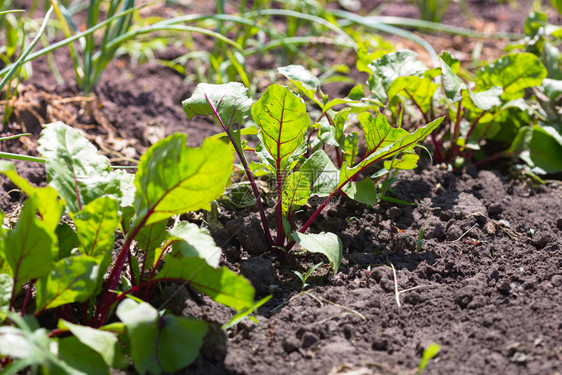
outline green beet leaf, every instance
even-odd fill
[[[460,61],[454,56],[448,52],[444,51],[439,55],[439,59],[444,63],[448,65],[448,66],[454,74],[458,74],[460,67]]]
[[[389,145],[403,138],[409,134],[407,131],[401,128],[393,128],[388,122],[385,116],[379,113],[374,116],[369,113],[363,113],[358,116],[358,119],[362,127],[367,147],[368,154],[371,153],[379,149]]]
[[[342,243],[338,236],[332,233],[327,233],[323,232],[318,234],[313,234],[293,233],[292,236],[296,242],[300,244],[302,248],[309,252],[322,254],[326,256],[331,264],[334,275],[338,272],[343,256]]]
[[[23,318],[14,313],[9,313],[8,316],[18,326],[0,326],[0,356],[10,357],[16,361],[4,368],[2,373],[24,373],[24,369],[34,365],[41,366],[44,372],[50,374],[82,374],[57,358],[55,355],[58,346],[56,341],[48,337],[48,332],[43,328],[38,328],[38,324],[33,317],[27,316]]]
[[[45,223],[36,215],[37,209],[37,199],[32,195],[24,204],[19,220],[14,229],[4,233],[4,245],[2,248],[4,251],[4,258],[11,270],[11,275],[14,279],[14,283],[18,288],[20,283],[47,275],[52,269],[54,265],[53,257],[58,253],[58,242],[54,228],[49,228],[49,225]]]
[[[156,143],[141,157],[135,179],[136,192],[134,205],[136,212],[134,220],[134,226],[141,222],[146,226],[171,217],[176,214],[202,209],[210,210],[210,202],[218,198],[223,194],[226,183],[232,172],[234,157],[228,146],[221,141],[206,139],[200,148],[189,148],[185,146],[186,140],[186,134],[174,134]]]
[[[93,293],[97,283],[100,267],[97,260],[87,255],[81,255],[60,260],[55,264],[54,268],[47,277],[39,279],[37,283],[37,311],[50,309],[70,303],[86,301]]]
[[[35,201],[37,204],[37,210],[41,217],[42,221],[46,224],[49,229],[53,229],[58,225],[64,205],[64,201],[60,200],[57,191],[51,187],[39,188],[34,187],[26,180],[17,174],[15,165],[11,162],[1,160],[0,163],[0,173],[5,175],[28,196],[36,196]]]
[[[204,258],[175,258],[168,255],[164,259],[164,266],[155,278],[155,280],[162,279],[171,279],[187,281],[191,286],[213,298],[215,301],[238,310],[254,307],[254,289],[249,281],[243,277],[238,275],[224,267],[216,269],[209,265]]]
[[[456,73],[459,68],[459,64],[458,60],[454,59],[449,53],[445,52],[440,56],[442,67],[443,87],[445,94],[448,98],[454,102],[457,102],[462,99],[461,91],[467,87],[460,77],[458,77]]]
[[[468,90],[468,95],[475,107],[482,111],[486,110],[486,111],[498,106],[501,105],[501,100],[500,98],[503,92],[503,88],[495,86],[484,91],[481,91],[476,93],[469,89]],[[470,106],[466,105],[466,100],[464,103],[466,108],[470,110]]]
[[[282,210],[284,215],[287,216],[290,212],[299,208],[307,203],[311,193],[309,180],[305,174],[297,171],[288,176],[283,186],[282,197]]]
[[[13,279],[10,275],[6,274],[0,273],[0,323],[4,320],[6,314],[9,310],[10,301],[13,288]]]
[[[137,247],[142,251],[146,253],[146,261],[145,266],[153,264],[156,256],[155,251],[163,242],[168,235],[166,226],[169,221],[166,219],[159,222],[143,227],[139,232],[135,238],[137,242]]]
[[[274,169],[283,172],[291,162],[304,153],[305,145],[304,136],[311,122],[304,103],[302,99],[294,94],[285,87],[275,84],[270,86],[257,102],[252,107],[252,116],[259,129],[259,133],[265,157]]]
[[[110,171],[109,160],[98,153],[96,149],[79,131],[59,122],[46,125],[39,140],[38,150],[46,159],[46,163],[49,185],[55,188],[60,195],[65,201],[70,212],[78,212],[84,206],[98,197],[111,194],[117,197],[121,196],[119,179]]]
[[[81,253],[95,258],[105,268],[111,260],[111,256],[114,246],[114,235],[119,222],[118,205],[118,201],[108,196],[104,196],[92,201],[83,207],[80,212],[69,214],[75,223],[79,246]]]
[[[176,257],[180,255],[184,257],[196,257],[205,259],[208,264],[217,269],[219,265],[220,256],[222,252],[221,248],[216,245],[213,238],[206,229],[200,227],[195,224],[187,222],[181,222],[169,231],[170,235],[174,241],[173,244],[173,256]]]
[[[205,322],[191,318],[173,316],[166,314],[162,315],[155,309],[147,303],[138,303],[130,299],[125,299],[117,308],[116,314],[122,320],[125,325],[131,345],[131,354],[135,368],[139,374],[152,373],[150,374],[173,373],[191,364],[197,357],[208,328]]]
[[[438,87],[429,77],[405,76],[407,77],[399,77],[394,80],[388,89],[388,97],[390,101],[398,94],[402,95],[410,99],[425,113],[429,112],[433,96]]]
[[[562,95],[562,80],[555,80],[547,78],[546,77],[543,81],[544,92],[550,100],[555,101],[558,97]]]
[[[70,256],[71,252],[74,248],[78,247],[79,243],[77,235],[72,226],[67,223],[61,222],[57,227],[55,232],[57,236],[58,240],[59,254],[55,258],[56,261]]]
[[[73,374],[102,375],[110,374],[108,365],[104,361],[100,354],[88,346],[83,343],[76,337],[67,337],[58,340],[58,357],[67,365],[74,369]]]
[[[321,107],[323,107],[322,101],[316,96],[317,90],[320,84],[318,78],[312,74],[309,70],[300,65],[291,65],[287,66],[278,68],[278,72],[285,76],[287,78],[305,95]]]
[[[519,153],[519,157],[525,161],[529,166],[533,167],[533,171],[538,174],[555,173],[562,171],[562,137],[558,131],[552,126],[542,125],[544,126],[522,127],[514,140],[510,148],[507,152],[515,153]]]
[[[234,127],[236,123],[240,125],[243,121],[250,113],[253,102],[249,95],[249,91],[243,84],[236,82],[218,85],[202,83],[198,84],[191,97],[182,102],[183,108],[189,119],[197,115],[202,116],[211,116],[223,126],[225,131],[229,133],[232,137],[232,141],[235,143],[239,150],[243,149],[241,142],[241,134],[245,131]]]
[[[202,83],[198,84],[191,97],[182,102],[183,108],[190,120],[196,115],[203,116],[211,116],[218,120],[217,113],[222,121],[227,121],[224,125],[232,130],[233,123],[241,123],[245,117],[249,115],[253,102],[249,95],[249,91],[242,83],[234,82],[226,84],[219,84],[221,85]]]
[[[338,187],[342,187],[349,182],[363,170],[377,161],[390,158],[401,152],[412,151],[414,147],[434,130],[443,120],[443,116],[431,122],[424,126],[419,128],[414,133],[405,133],[403,137],[396,141],[376,150],[354,166],[350,167],[343,165],[340,171],[340,177]],[[393,133],[389,133],[391,137]]]
[[[311,194],[313,194],[321,197],[325,197],[331,194],[337,186],[339,174],[339,171],[328,156],[323,150],[318,150],[305,160],[299,171],[305,174],[310,182],[311,190]]]
[[[388,170],[395,169],[413,169],[417,167],[417,162],[419,159],[419,155],[412,153],[405,153],[399,158],[394,158],[393,160],[385,161],[384,164],[384,169]]]
[[[393,81],[399,77],[412,76],[421,76],[426,69],[422,62],[417,60],[417,54],[409,50],[402,50],[386,54],[379,58],[372,61],[368,66],[371,70],[372,74],[369,80],[370,89],[381,102],[386,101],[389,88]]]
[[[503,93],[501,97],[504,101],[516,99],[523,96],[523,90],[529,87],[540,86],[547,74],[547,70],[540,61],[538,57],[530,53],[511,53],[498,59],[486,66],[478,72],[475,80],[477,92],[484,91],[496,86],[503,88]]]
[[[62,320],[60,320],[58,324],[58,328],[63,329],[68,329],[75,337],[81,343],[85,345],[99,354],[107,366],[115,368],[121,368],[127,366],[128,362],[123,357],[121,351],[121,346],[115,333],[92,328],[91,327],[75,324]]]
[[[358,202],[368,205],[375,205],[378,201],[378,196],[375,184],[371,179],[367,178],[357,182],[349,182],[342,190],[348,197]]]

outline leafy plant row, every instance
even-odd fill
[[[209,139],[199,148],[186,148],[186,136],[182,134],[171,135],[152,146],[142,158],[135,176],[110,169],[109,162],[78,131],[60,123],[52,123],[45,128],[39,141],[39,150],[46,160],[49,187],[35,188],[17,174],[12,163],[0,163],[0,172],[6,175],[28,196],[13,228],[3,227],[0,239],[0,319],[4,322],[0,329],[0,353],[4,373],[15,373],[26,367],[41,367],[45,373],[108,373],[110,368],[128,367],[130,357],[138,373],[173,372],[191,363],[196,357],[207,330],[206,322],[187,317],[177,317],[164,310],[159,311],[147,303],[159,283],[173,280],[183,282],[239,312],[229,325],[253,312],[257,306],[254,301],[254,289],[246,279],[219,265],[220,249],[206,230],[190,223],[177,221],[169,228],[169,219],[175,215],[210,207],[210,202],[221,196],[232,172],[233,154],[223,142]],[[45,322],[55,316],[59,319],[55,329],[40,328],[36,319]],[[107,324],[114,312],[119,321]],[[124,238],[121,246],[116,246],[116,236]]]

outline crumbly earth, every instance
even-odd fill
[[[337,276],[330,275],[327,265],[318,268],[307,282],[311,285],[304,290],[292,270],[303,272],[324,259],[312,256],[281,261],[272,254],[262,254],[264,239],[254,210],[232,212],[225,208],[212,234],[223,251],[222,263],[251,279],[260,298],[271,293],[274,297],[257,312],[258,324],[246,320],[225,332],[218,328],[232,317],[232,311],[181,285],[168,285],[154,301],[156,306],[210,321],[211,329],[198,360],[181,374],[415,374],[424,349],[433,341],[441,346],[441,352],[426,366],[426,374],[562,374],[562,188],[556,180],[543,187],[513,180],[508,175],[492,170],[470,168],[457,174],[426,165],[414,171],[400,173],[392,196],[414,204],[366,207],[343,198],[329,205],[311,230],[336,232],[344,244],[344,262]],[[34,142],[41,129],[41,119],[62,120],[82,130],[116,163],[126,163],[159,139],[177,130],[189,133],[188,143],[193,146],[220,130],[207,119],[187,120],[180,102],[191,94],[196,82],[186,82],[179,74],[153,63],[135,66],[123,58],[110,65],[95,90],[95,103],[79,97],[65,51],[61,50],[54,55],[66,83],[57,84],[44,60],[34,64],[34,76],[23,85],[19,110],[27,130],[34,134],[29,140],[0,142],[3,151],[34,154]],[[466,1],[483,30],[489,26],[504,31],[520,31],[531,1],[518,2],[521,8],[513,11],[507,3]],[[436,49],[455,50],[468,61],[477,42],[435,35],[430,41]],[[17,209],[22,198],[11,182],[0,176],[0,209],[8,214]],[[46,175],[42,165],[17,162],[19,173],[37,185],[45,184]],[[382,9],[384,15],[416,16],[415,8],[403,3]],[[444,21],[451,24],[473,26],[453,5]],[[482,52],[487,56],[497,57],[504,43],[485,41]],[[380,1],[363,1],[363,11],[370,11],[381,5]],[[336,85],[327,89],[344,96],[347,92]],[[162,57],[171,58],[183,52],[171,50]],[[304,220],[311,212],[310,206],[297,220]],[[22,129],[7,129],[16,133]]]

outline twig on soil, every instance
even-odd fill
[[[449,242],[450,243],[454,243],[458,241],[459,241],[473,229],[478,225],[476,224],[475,224],[465,232],[458,238],[454,240]]]
[[[399,299],[400,293],[398,290],[398,287],[396,271],[395,268],[391,262],[391,266],[393,273],[394,278],[395,294],[396,302],[399,308],[401,308],[400,297]]]

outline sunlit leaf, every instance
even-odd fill
[[[310,181],[304,173],[296,171],[298,172],[291,173],[287,178],[283,186],[282,199],[282,206],[283,214],[286,215],[291,211],[299,208],[307,203],[310,196]]]
[[[39,279],[37,283],[37,312],[46,309],[50,309],[70,303],[77,302],[83,302],[87,300],[93,292],[96,286],[100,267],[98,261],[91,257],[86,255],[81,255],[62,259],[55,264],[54,268],[46,278]]]
[[[296,242],[300,244],[302,248],[310,252],[323,254],[327,257],[332,267],[334,275],[338,272],[343,256],[342,243],[338,236],[332,233],[327,233],[323,232],[318,234],[313,234],[293,233],[292,236]]]
[[[83,344],[100,354],[107,366],[116,368],[120,368],[124,366],[121,350],[121,346],[115,333],[76,324],[61,320],[58,325],[60,329],[67,329]],[[124,362],[128,364],[128,360]]]
[[[79,248],[82,254],[88,255],[98,260],[99,263],[107,263],[111,260],[111,256],[114,246],[115,231],[119,223],[118,206],[118,201],[108,196],[103,196],[85,205],[81,211],[69,214],[75,223],[79,244]]]
[[[254,303],[254,289],[248,280],[236,274],[225,267],[219,269],[215,269],[207,263],[205,259],[199,258],[176,258],[168,256],[164,258],[164,266],[154,279],[171,279],[187,281],[191,286],[213,298],[216,301],[237,310],[241,310],[245,308],[252,308]]]
[[[368,66],[371,69],[372,75],[369,80],[369,85],[371,90],[382,103],[388,98],[387,93],[392,82],[399,77],[410,76],[421,76],[426,69],[424,65],[418,60],[415,52],[408,50],[402,50],[394,52],[388,53],[372,61]]]
[[[185,317],[178,317],[166,314],[162,315],[155,309],[147,303],[138,303],[130,299],[125,299],[117,308],[116,314],[125,324],[131,345],[131,354],[135,368],[139,374],[144,374],[148,372],[152,374],[173,373],[185,367],[194,361],[198,355],[204,337],[207,332],[207,324],[203,321]]]
[[[314,153],[304,161],[299,171],[305,174],[310,182],[311,189],[311,193],[323,197],[328,196],[333,192],[337,185],[339,176],[339,171],[328,156],[322,149]]]
[[[186,134],[174,134],[160,141],[154,145],[141,157],[135,180],[136,189],[135,204],[136,213],[134,221],[135,225],[142,221],[144,225],[149,225],[168,218],[174,215],[201,209],[210,209],[210,202],[223,194],[227,180],[232,172],[234,157],[228,146],[217,140],[205,140],[200,148],[189,148],[185,146]]]
[[[196,257],[205,259],[210,266],[217,268],[219,264],[220,256],[222,252],[221,248],[216,245],[213,238],[206,229],[200,227],[195,224],[187,222],[181,222],[169,231],[170,234],[175,241],[173,243],[173,257],[176,254],[186,257]]]
[[[17,285],[28,280],[45,276],[50,272],[54,265],[53,256],[58,253],[58,241],[56,237],[54,228],[50,229],[47,224],[42,221],[36,216],[37,204],[36,200],[31,197],[24,204],[19,220],[14,229],[4,233],[4,257],[10,268]]]
[[[46,163],[49,185],[54,187],[65,201],[70,212],[77,212],[88,203],[101,196],[112,194],[116,197],[121,196],[119,179],[110,171],[109,159],[99,154],[96,149],[82,134],[79,130],[70,127],[60,122],[46,125],[39,140],[38,150],[46,159]]]
[[[530,53],[511,53],[498,59],[486,66],[478,72],[475,81],[476,87],[474,91],[478,92],[488,90],[495,86],[503,88],[502,100],[512,100],[523,96],[523,89],[534,86],[540,86],[547,74],[547,70],[540,61],[538,57]]]
[[[285,87],[275,84],[269,86],[267,90],[257,102],[252,107],[252,116],[258,127],[261,140],[269,162],[273,168],[280,171],[284,171],[291,160],[301,155],[304,151],[304,136],[311,122],[304,103],[302,99],[292,93]]]

